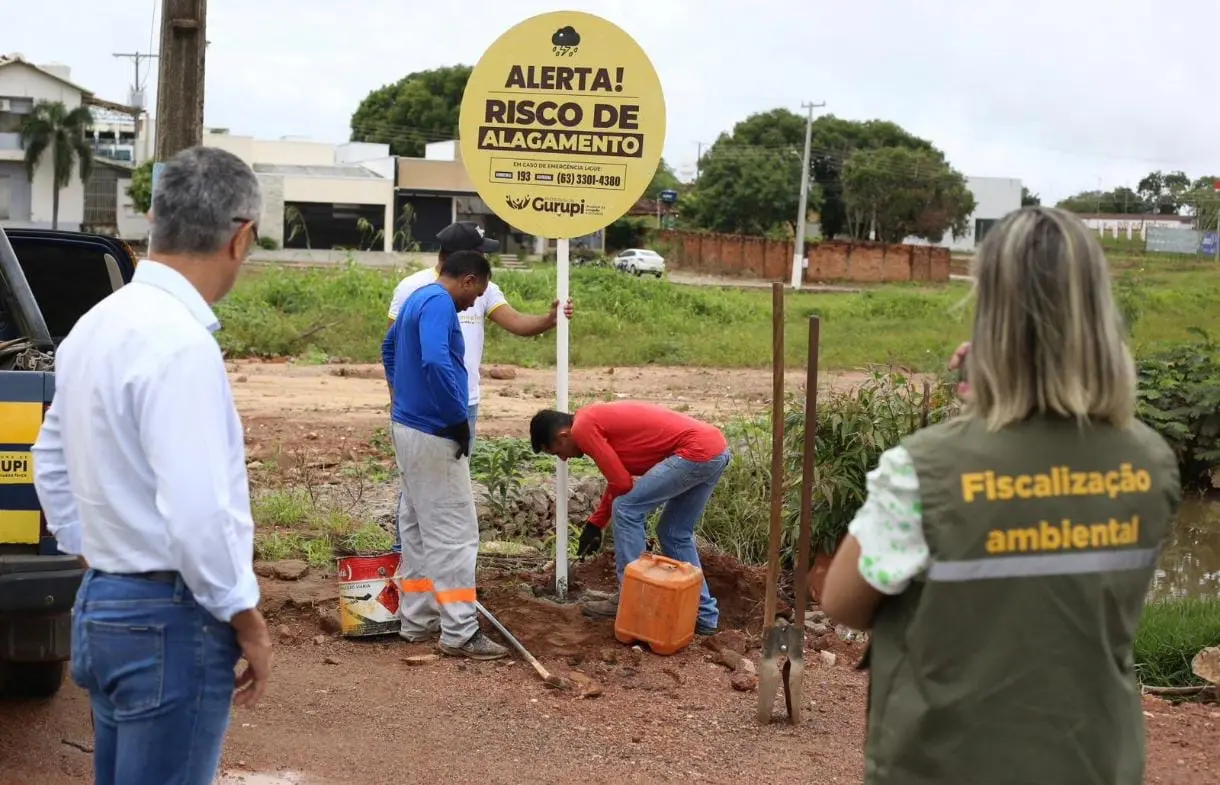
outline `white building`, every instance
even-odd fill
[[[1195,220],[1190,216],[1143,214],[1080,214],[1076,216],[1088,227],[1103,237],[1109,236],[1120,238],[1146,240],[1148,228],[1181,229],[1192,229]]]
[[[986,232],[1007,214],[1021,207],[1022,183],[1021,179],[990,177],[973,177],[967,176],[967,186],[976,201],[975,209],[968,219],[966,234],[956,238],[948,231],[937,245],[948,248],[953,251],[972,252],[981,241]],[[928,241],[917,238],[907,238],[905,242],[918,245],[928,245]]]
[[[364,143],[330,144],[290,136],[274,141],[230,134],[225,128],[205,131],[202,144],[231,151],[254,169],[263,188],[264,206],[259,228],[261,236],[271,238],[282,248],[339,249],[392,251],[395,231],[394,214],[395,164],[388,145]]]
[[[0,225],[30,228],[51,228],[54,193],[52,163],[47,155],[36,169],[32,182],[27,175],[20,135],[22,124],[37,102],[58,100],[70,110],[80,107],[90,95],[88,91],[71,81],[69,68],[59,65],[35,66],[18,55],[0,55]],[[58,228],[78,231],[83,221],[85,187],[75,166],[67,185],[59,191]]]

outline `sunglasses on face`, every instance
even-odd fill
[[[255,246],[259,244],[258,222],[251,219],[239,217],[233,217],[233,223],[244,224],[248,223],[251,225],[252,241]]]

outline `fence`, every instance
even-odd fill
[[[666,230],[659,233],[660,242],[666,246],[667,267],[710,275],[742,275],[771,280],[786,280],[790,274],[793,255],[793,242],[738,235]]]
[[[875,283],[907,281],[945,282],[949,281],[950,251],[942,247],[826,241],[810,246],[804,278],[806,282],[846,281]],[[711,275],[745,275],[766,280],[787,281],[791,272],[793,242],[745,236],[675,231],[660,232],[660,240],[666,247],[667,264],[676,269]]]
[[[830,241],[818,244],[809,251],[805,279],[809,281],[847,281],[871,283],[905,282],[910,281],[944,283],[950,280],[950,251],[946,248],[934,246],[874,243],[855,243]]]

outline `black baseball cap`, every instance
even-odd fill
[[[477,251],[484,254],[489,254],[498,252],[500,248],[499,242],[492,238],[486,237],[483,227],[474,221],[461,221],[453,223],[446,227],[437,234],[437,239],[440,243],[440,250],[445,253],[454,253],[460,251]]]

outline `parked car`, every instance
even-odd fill
[[[628,249],[621,252],[614,260],[615,267],[630,274],[641,276],[647,274],[661,278],[665,271],[665,261],[663,257],[654,251],[645,249]]]
[[[41,513],[33,484],[31,448],[54,392],[53,356],[56,348],[82,314],[131,279],[136,261],[127,245],[113,238],[75,232],[0,228],[0,406],[6,414],[0,420],[0,443],[4,446],[0,469],[0,624],[0,697],[48,698],[59,691],[70,650],[71,610],[84,570],[79,558],[60,553]]]

